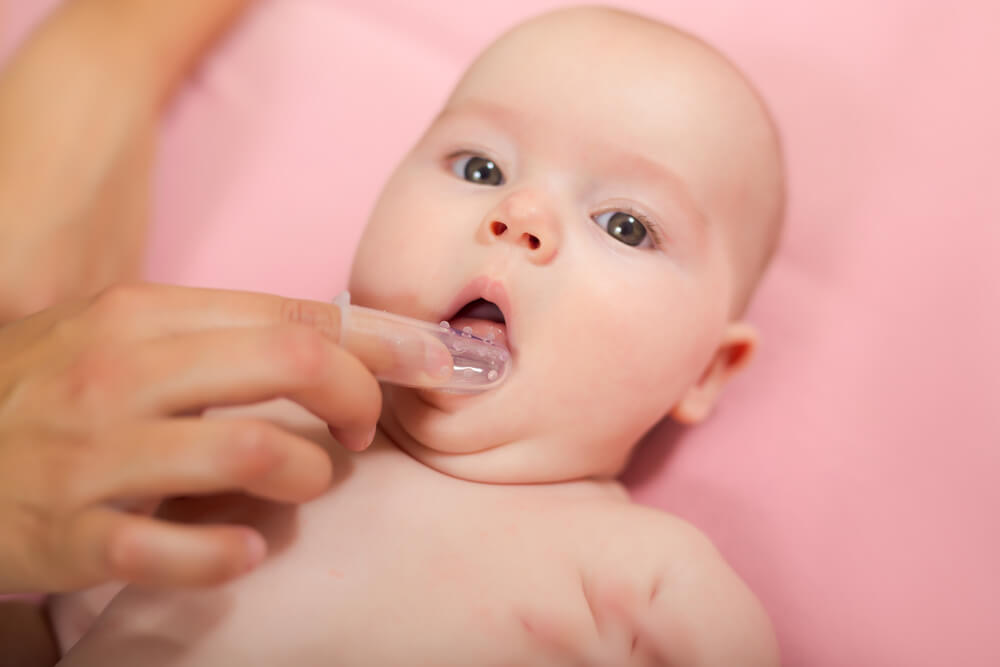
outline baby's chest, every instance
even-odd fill
[[[332,507],[308,517],[301,539],[259,573],[239,593],[246,599],[233,609],[257,611],[236,622],[241,636],[272,643],[273,654],[288,657],[290,649],[297,653],[298,664],[323,664],[326,659],[345,665],[512,665],[607,664],[608,654],[627,655],[633,636],[623,631],[609,641],[598,628],[605,593],[634,584],[598,566],[600,559],[591,553],[600,545],[583,543],[571,517],[556,511],[528,514],[487,506],[469,507],[477,502],[471,498],[465,507],[439,508],[429,514],[419,511],[419,503],[405,511],[392,505],[347,519]],[[267,605],[272,612],[261,614],[260,605]],[[322,524],[330,526],[325,532],[312,527]]]

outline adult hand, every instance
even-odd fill
[[[399,362],[400,346],[362,343],[351,351],[337,345],[341,313],[336,306],[259,294],[148,285],[113,287],[96,297],[60,306],[0,328],[0,592],[75,590],[112,579],[154,585],[204,585],[226,580],[249,570],[265,555],[263,539],[248,527],[183,525],[117,509],[123,502],[235,491],[280,502],[301,503],[322,494],[331,480],[331,458],[320,446],[266,422],[243,419],[203,420],[198,415],[208,407],[253,403],[277,397],[291,398],[331,425],[331,432],[344,446],[358,451],[370,444],[381,406],[380,389],[370,369],[386,370]],[[440,370],[441,356],[421,354],[408,364],[427,363],[432,374]]]

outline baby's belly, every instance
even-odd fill
[[[124,664],[186,666],[273,665],[533,665],[581,664],[581,656],[574,654],[594,628],[581,587],[582,537],[559,502],[547,502],[531,491],[462,483],[427,470],[396,450],[384,446],[359,457],[337,459],[338,481],[326,496],[300,509],[278,508],[257,504],[211,508],[203,520],[243,520],[258,526],[271,543],[271,557],[257,572],[215,591],[161,593],[127,588],[116,600],[69,664],[110,664],[112,654]],[[130,649],[141,662],[130,663]]]

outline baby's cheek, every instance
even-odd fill
[[[371,217],[355,255],[351,273],[350,288],[359,301],[384,298],[402,299],[404,295],[408,298],[419,296],[412,292],[416,285],[427,285],[428,274],[440,266],[436,253],[439,246],[434,241],[438,235],[424,222],[431,214],[424,212],[415,212],[412,207],[394,206],[390,203],[384,206],[380,204]],[[390,308],[389,304],[379,304],[384,308]]]
[[[587,326],[592,334],[588,337],[600,362],[594,364],[593,386],[605,387],[606,400],[613,401],[616,412],[627,419],[656,420],[676,402],[687,388],[698,379],[714,349],[721,327],[713,313],[693,296],[682,292],[673,295],[662,292],[657,300],[642,298],[619,304],[618,317],[593,317]]]

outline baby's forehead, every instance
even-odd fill
[[[719,56],[693,38],[662,26],[650,29],[645,22],[626,18],[596,23],[588,10],[581,21],[576,11],[560,12],[523,24],[495,42],[472,64],[453,92],[443,113],[474,109],[499,122],[519,130],[521,136],[542,136],[548,145],[562,144],[590,151],[595,158],[605,158],[604,146],[620,146],[623,152],[637,157],[636,163],[651,162],[680,177],[697,199],[710,200],[716,180],[731,171],[730,154],[746,134],[747,116],[760,113],[740,76]]]
[[[565,126],[565,132],[612,130],[621,141],[636,140],[652,151],[661,148],[673,155],[694,149],[703,154],[707,146],[729,140],[725,135],[761,119],[760,106],[745,78],[722,55],[693,36],[659,23],[611,10],[589,8],[559,11],[522,24],[498,39],[470,66],[451,95],[448,106],[470,98],[516,109],[536,118],[554,117]]]

